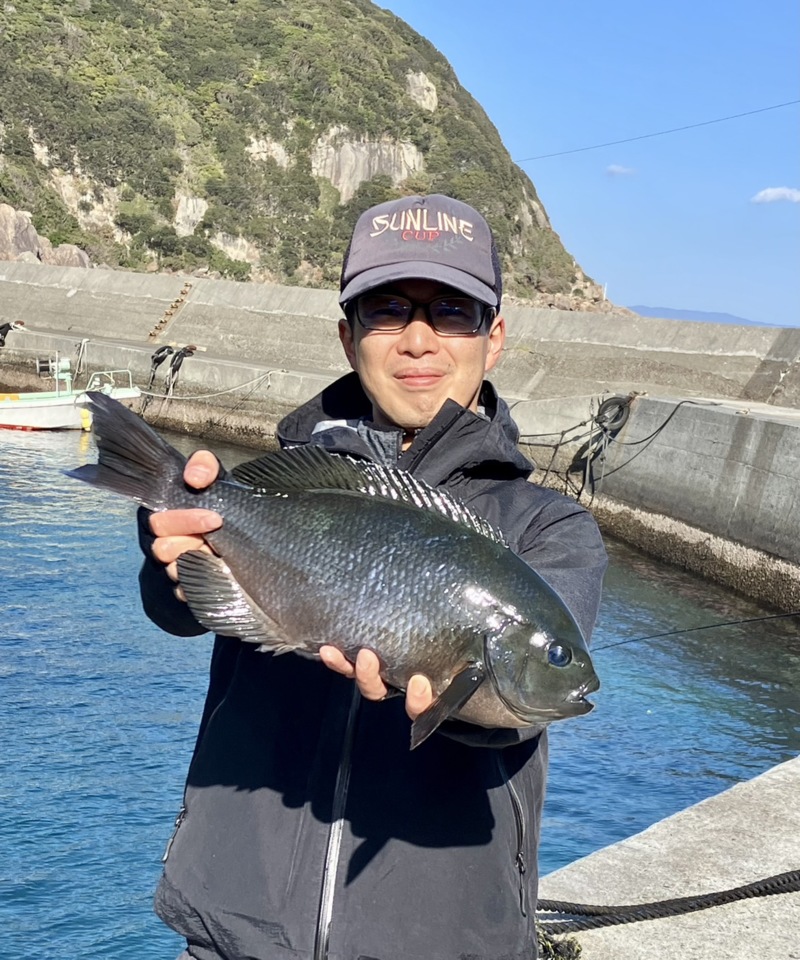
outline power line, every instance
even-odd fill
[[[723,122],[730,120],[761,113],[793,105],[800,103],[800,99],[789,101],[746,112],[652,133],[584,147],[521,159],[513,162],[520,164],[532,161],[594,150],[613,145],[617,145],[660,136]]]

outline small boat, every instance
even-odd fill
[[[141,395],[139,388],[133,385],[131,370],[94,371],[85,387],[76,390],[73,384],[69,360],[56,357],[53,361],[36,361],[39,374],[48,374],[55,379],[56,390],[9,393],[0,393],[0,429],[30,430],[89,430],[91,426],[91,415],[87,406],[88,402],[87,393],[94,391],[100,392],[119,400],[135,399]]]

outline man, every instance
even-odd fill
[[[187,956],[201,960],[529,960],[537,954],[534,925],[539,829],[546,774],[546,737],[541,728],[491,730],[449,720],[416,751],[409,751],[409,722],[432,702],[427,678],[414,676],[404,698],[389,696],[373,652],[361,650],[354,665],[333,647],[322,648],[321,661],[265,654],[233,638],[215,639],[209,690],[181,810],[155,901],[158,914],[187,939]],[[501,530],[512,547],[559,592],[588,637],[596,615],[606,557],[594,520],[573,501],[528,482],[532,467],[517,449],[518,430],[484,374],[497,364],[504,342],[499,261],[490,229],[475,209],[446,196],[404,198],[368,210],[357,222],[342,271],[339,336],[353,371],[281,421],[277,434],[282,445],[319,443],[336,452],[387,463],[448,489]],[[180,636],[204,632],[175,592],[176,557],[204,545],[203,535],[222,524],[214,512],[190,510],[140,516],[140,533],[146,556],[140,579],[145,610],[158,625]],[[218,461],[207,451],[191,457],[184,478],[201,489],[217,477]]]

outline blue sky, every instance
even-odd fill
[[[559,0],[381,0],[384,5],[429,39],[451,63],[460,81],[489,114],[510,153],[531,178],[560,238],[584,270],[606,288],[613,302],[730,313],[767,324],[800,326],[800,104],[650,139],[530,162],[523,159],[644,135],[800,99],[800,5],[794,0],[731,0],[724,4],[701,0],[675,0],[668,4],[628,0]]]

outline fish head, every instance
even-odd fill
[[[530,725],[550,722],[590,712],[595,705],[585,698],[600,687],[585,640],[574,623],[562,624],[558,631],[524,621],[509,624],[503,631],[484,638],[484,655],[487,672],[500,699],[511,712]]]

